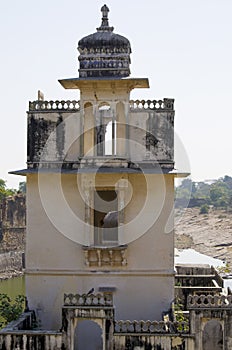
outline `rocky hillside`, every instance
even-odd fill
[[[176,238],[176,247],[180,249],[187,248],[192,248],[201,253],[226,261],[229,265],[230,269],[232,269],[232,212],[227,212],[223,210],[210,209],[208,214],[199,214],[199,208],[188,208],[183,211],[177,209],[175,218],[176,222],[175,228]]]

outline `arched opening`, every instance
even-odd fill
[[[74,334],[74,350],[102,350],[103,348],[102,330],[101,328],[96,322],[88,320],[81,320],[83,321],[78,321]]]
[[[93,156],[94,144],[94,123],[93,108],[92,104],[88,102],[84,106],[84,151],[84,155],[91,156]]]
[[[207,322],[204,328],[203,335],[203,350],[222,350],[223,348],[223,332],[221,324],[216,320],[211,320]]]
[[[117,130],[116,121],[112,121],[112,119],[107,125],[106,129],[105,138],[105,155],[116,155],[117,149],[116,139],[117,137]]]
[[[96,128],[95,136],[96,152],[97,156],[105,156],[116,155],[117,150],[116,152],[117,143],[116,145],[117,130],[115,117],[113,112],[108,104],[103,104],[99,107],[98,111],[98,115],[96,119]]]

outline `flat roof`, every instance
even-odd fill
[[[135,88],[149,88],[149,82],[148,78],[108,78],[108,79],[104,77],[105,78],[78,78],[60,79],[58,80],[61,85],[66,89],[82,89],[86,87],[89,87],[94,85],[96,88],[96,84],[100,83],[102,85],[109,85],[109,83],[114,83],[116,88],[117,87],[126,87],[130,89],[131,90]]]
[[[186,249],[180,250],[175,248],[175,256],[174,258],[175,262],[175,266],[181,265],[190,266],[202,266],[207,265],[217,267],[221,266],[225,266],[225,265],[224,261],[209,256],[204,254],[200,253],[193,249]]]
[[[159,174],[172,175],[176,177],[185,177],[189,175],[189,173],[182,173],[174,172],[164,168],[161,173],[160,169],[154,168],[142,168],[135,169],[137,168],[117,167],[102,167],[90,168],[85,167],[81,168],[72,169],[54,168],[29,168],[17,170],[10,171],[9,174],[19,175],[26,176],[27,174],[46,173],[55,173],[70,174],[93,173],[118,173],[141,174]]]

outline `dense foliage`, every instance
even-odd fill
[[[202,207],[202,213],[206,213],[208,209],[206,205],[210,205],[216,208],[232,209],[232,177],[226,175],[222,178],[209,182],[194,182],[190,179],[184,179],[179,187],[176,188],[176,199],[184,199],[193,204],[190,206],[197,206]]]
[[[5,181],[2,179],[0,179],[0,201],[6,197],[9,196],[14,195],[17,191],[14,189],[8,189],[6,186],[6,181]]]
[[[0,294],[0,328],[4,327],[7,324],[12,321],[17,319],[22,312],[23,312],[25,304],[25,296],[21,295],[18,295],[14,300],[10,298],[7,294]]]
[[[23,182],[19,182],[19,187],[18,192],[23,193],[25,194],[26,192],[26,183],[24,180]]]
[[[9,196],[16,195],[14,194],[21,193],[26,193],[26,182],[21,182],[20,181],[18,190],[16,189],[11,189],[7,188],[6,181],[2,179],[0,179],[0,201]]]

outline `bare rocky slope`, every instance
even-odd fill
[[[224,260],[228,263],[230,269],[232,270],[232,212],[227,212],[224,210],[216,210],[211,208],[208,214],[199,214],[199,208],[188,208],[181,212],[180,210],[176,210],[175,221],[175,245],[177,249],[192,248],[199,252],[219,259]]]

